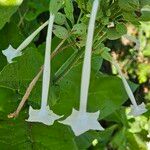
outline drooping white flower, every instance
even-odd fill
[[[27,121],[32,122],[40,122],[47,125],[52,125],[54,122],[56,120],[62,117],[55,114],[54,114],[52,110],[50,110],[49,106],[47,106],[48,95],[49,91],[50,79],[50,71],[51,63],[50,58],[51,50],[52,32],[53,25],[55,16],[52,13],[50,16],[48,28],[46,42],[45,58],[44,63],[43,79],[42,86],[42,94],[41,109],[39,110],[34,110],[30,105],[29,112],[29,119],[28,117]]]
[[[140,115],[146,112],[147,110],[145,107],[145,106],[144,102],[139,105],[138,105],[132,92],[130,87],[125,78],[119,66],[115,60],[112,61],[112,62],[118,71],[119,75],[120,75],[126,91],[131,101],[132,105],[131,106],[131,110],[129,114],[130,115],[136,116],[135,117]]]
[[[43,24],[37,29],[28,37],[23,41],[17,49],[13,48],[10,44],[8,48],[2,51],[3,55],[5,55],[7,59],[8,63],[12,63],[14,58],[15,58],[22,55],[22,50],[28,46],[36,36],[42,29],[48,25],[48,21],[47,21]]]
[[[62,121],[58,121],[61,123],[68,125],[70,125],[76,136],[77,136],[89,130],[104,130],[103,128],[98,121],[100,111],[94,113],[90,113],[86,112],[87,103],[88,95],[89,84],[90,80],[91,64],[92,45],[94,32],[95,23],[97,11],[98,10],[99,0],[94,0],[91,15],[88,30],[88,32],[86,44],[84,60],[83,65],[82,74],[81,85],[80,106],[79,111],[73,109],[72,113],[69,117]]]

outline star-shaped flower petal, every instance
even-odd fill
[[[46,125],[53,125],[54,121],[62,117],[63,116],[59,116],[52,112],[54,111],[50,110],[49,106],[46,107],[46,109],[34,110],[30,105],[29,112],[29,118],[25,121],[32,122],[38,122],[42,123]]]
[[[130,115],[134,116],[135,117],[140,115],[146,112],[148,110],[145,108],[145,104],[144,103],[140,103],[142,104],[136,106],[132,105],[131,106],[131,110],[129,114]]]
[[[98,111],[94,113],[90,113],[86,112],[78,111],[74,109],[73,109],[72,113],[69,117],[62,121],[58,121],[61,123],[68,125],[70,125],[75,135],[78,136],[89,130],[104,130],[104,129],[100,124],[97,119],[98,119],[100,112]]]
[[[13,61],[12,60],[17,57],[22,55],[22,52],[18,51],[15,49],[10,45],[9,46],[6,50],[4,50],[2,51],[3,55],[5,55],[7,59],[8,63],[12,63]]]

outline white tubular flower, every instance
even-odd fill
[[[133,115],[135,117],[140,115],[146,112],[148,110],[145,108],[145,104],[143,103],[142,103],[139,105],[137,104],[134,96],[131,90],[131,89],[128,84],[119,66],[115,60],[112,61],[112,62],[118,71],[119,75],[120,75],[126,91],[130,99],[132,104],[131,107],[131,113],[130,111],[129,115]]]
[[[127,35],[123,35],[122,37],[127,39],[135,43],[134,49],[136,50],[140,50],[140,41],[134,37],[130,35],[126,34]]]
[[[89,130],[104,130],[103,128],[98,121],[98,119],[100,112],[90,113],[86,112],[87,103],[88,95],[89,84],[90,80],[91,64],[92,45],[94,32],[95,23],[97,11],[98,10],[99,0],[94,0],[91,15],[88,30],[88,32],[86,44],[84,60],[83,64],[82,75],[81,86],[80,105],[79,111],[78,111],[74,109],[73,110],[71,115],[63,121],[58,121],[61,123],[68,125],[70,125],[76,136],[77,136]]]
[[[5,55],[7,59],[8,63],[12,63],[14,58],[15,58],[22,55],[22,50],[28,46],[36,36],[42,29],[48,25],[48,21],[47,21],[43,24],[36,30],[28,37],[23,41],[17,49],[14,49],[10,44],[8,48],[2,51],[3,55]]]
[[[50,77],[50,66],[51,68],[50,61],[51,48],[52,34],[52,30],[54,21],[54,17],[55,18],[53,14],[50,15],[50,16],[48,28],[46,42],[45,58],[44,65],[43,77],[42,88],[42,94],[41,109],[39,110],[34,110],[30,105],[29,112],[29,117],[27,121],[32,122],[40,122],[47,125],[52,125],[54,122],[56,120],[62,117],[55,114],[54,114],[52,110],[50,110],[49,106],[47,106],[48,95],[49,91]]]

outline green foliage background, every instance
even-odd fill
[[[78,137],[75,136],[69,126],[65,126],[56,122],[53,126],[48,126],[38,123],[31,123],[24,121],[28,116],[28,108],[30,104],[35,108],[39,108],[41,99],[41,77],[33,90],[25,106],[18,117],[14,119],[8,119],[7,115],[16,109],[29,84],[40,69],[41,65],[43,64],[45,43],[46,29],[43,30],[35,39],[23,52],[23,56],[16,58],[14,63],[8,65],[5,58],[0,52],[0,145],[0,149],[5,150],[35,150],[84,150],[88,149],[93,150],[115,149],[120,150],[147,150],[150,139],[150,111],[139,117],[135,118],[128,116],[130,103],[120,78],[117,76],[113,66],[103,59],[104,52],[115,52],[117,54],[123,52],[123,55],[119,55],[118,62],[121,64],[129,60],[133,60],[122,68],[133,82],[129,81],[139,103],[143,101],[147,104],[147,108],[150,109],[149,74],[150,67],[149,56],[150,56],[149,49],[150,27],[149,29],[150,4],[149,0],[101,0],[100,7],[96,21],[95,34],[93,46],[92,67],[92,72],[90,84],[88,107],[88,112],[94,112],[100,109],[100,122],[105,127],[105,131],[101,132],[93,131],[89,131]],[[65,50],[59,53],[52,61],[52,71],[51,86],[48,103],[53,111],[57,114],[64,115],[64,118],[71,114],[72,108],[78,109],[79,106],[80,82],[83,56],[90,10],[92,6],[92,0],[64,0],[63,5],[55,19],[55,25],[53,31],[52,49],[54,50],[63,39],[67,38],[63,46]],[[25,0],[20,2],[8,0],[6,2],[0,1],[0,51],[6,49],[10,43],[15,48],[41,24],[47,20],[49,15],[49,0]],[[141,40],[141,51],[137,52],[132,50],[133,45],[122,47],[120,37],[128,32],[127,28],[129,24],[133,24],[137,30],[136,36]],[[112,21],[116,25],[110,29],[108,26]],[[146,87],[147,92],[143,92]]]

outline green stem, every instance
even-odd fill
[[[98,31],[97,32],[97,33],[94,38],[94,44],[96,42],[97,38],[98,38],[100,33],[103,31],[105,26],[100,26],[100,30]]]
[[[73,66],[77,63],[80,58],[84,53],[84,50],[82,49],[80,50],[76,50],[71,56],[60,68],[55,74],[53,80],[53,84],[54,84],[60,80]],[[106,36],[102,36],[98,44],[102,42],[104,39],[105,41]]]
[[[98,48],[98,47],[101,43],[101,42],[105,40],[107,36],[106,32],[104,32],[102,36],[94,43],[94,50]]]
[[[70,37],[67,38],[69,39],[67,39],[69,43],[72,43],[74,41],[75,43],[75,40]],[[71,29],[67,21],[66,20],[65,26],[66,26],[68,30],[70,30],[71,33]],[[75,50],[77,49],[76,45],[72,45],[71,47]]]
[[[79,23],[83,13],[82,10],[81,11],[78,18],[77,23],[78,24]]]
[[[55,74],[53,79],[53,83],[56,83],[57,82],[69,71],[80,58],[83,54],[84,52],[84,51],[82,48],[81,50],[75,51],[71,56],[60,68]]]

